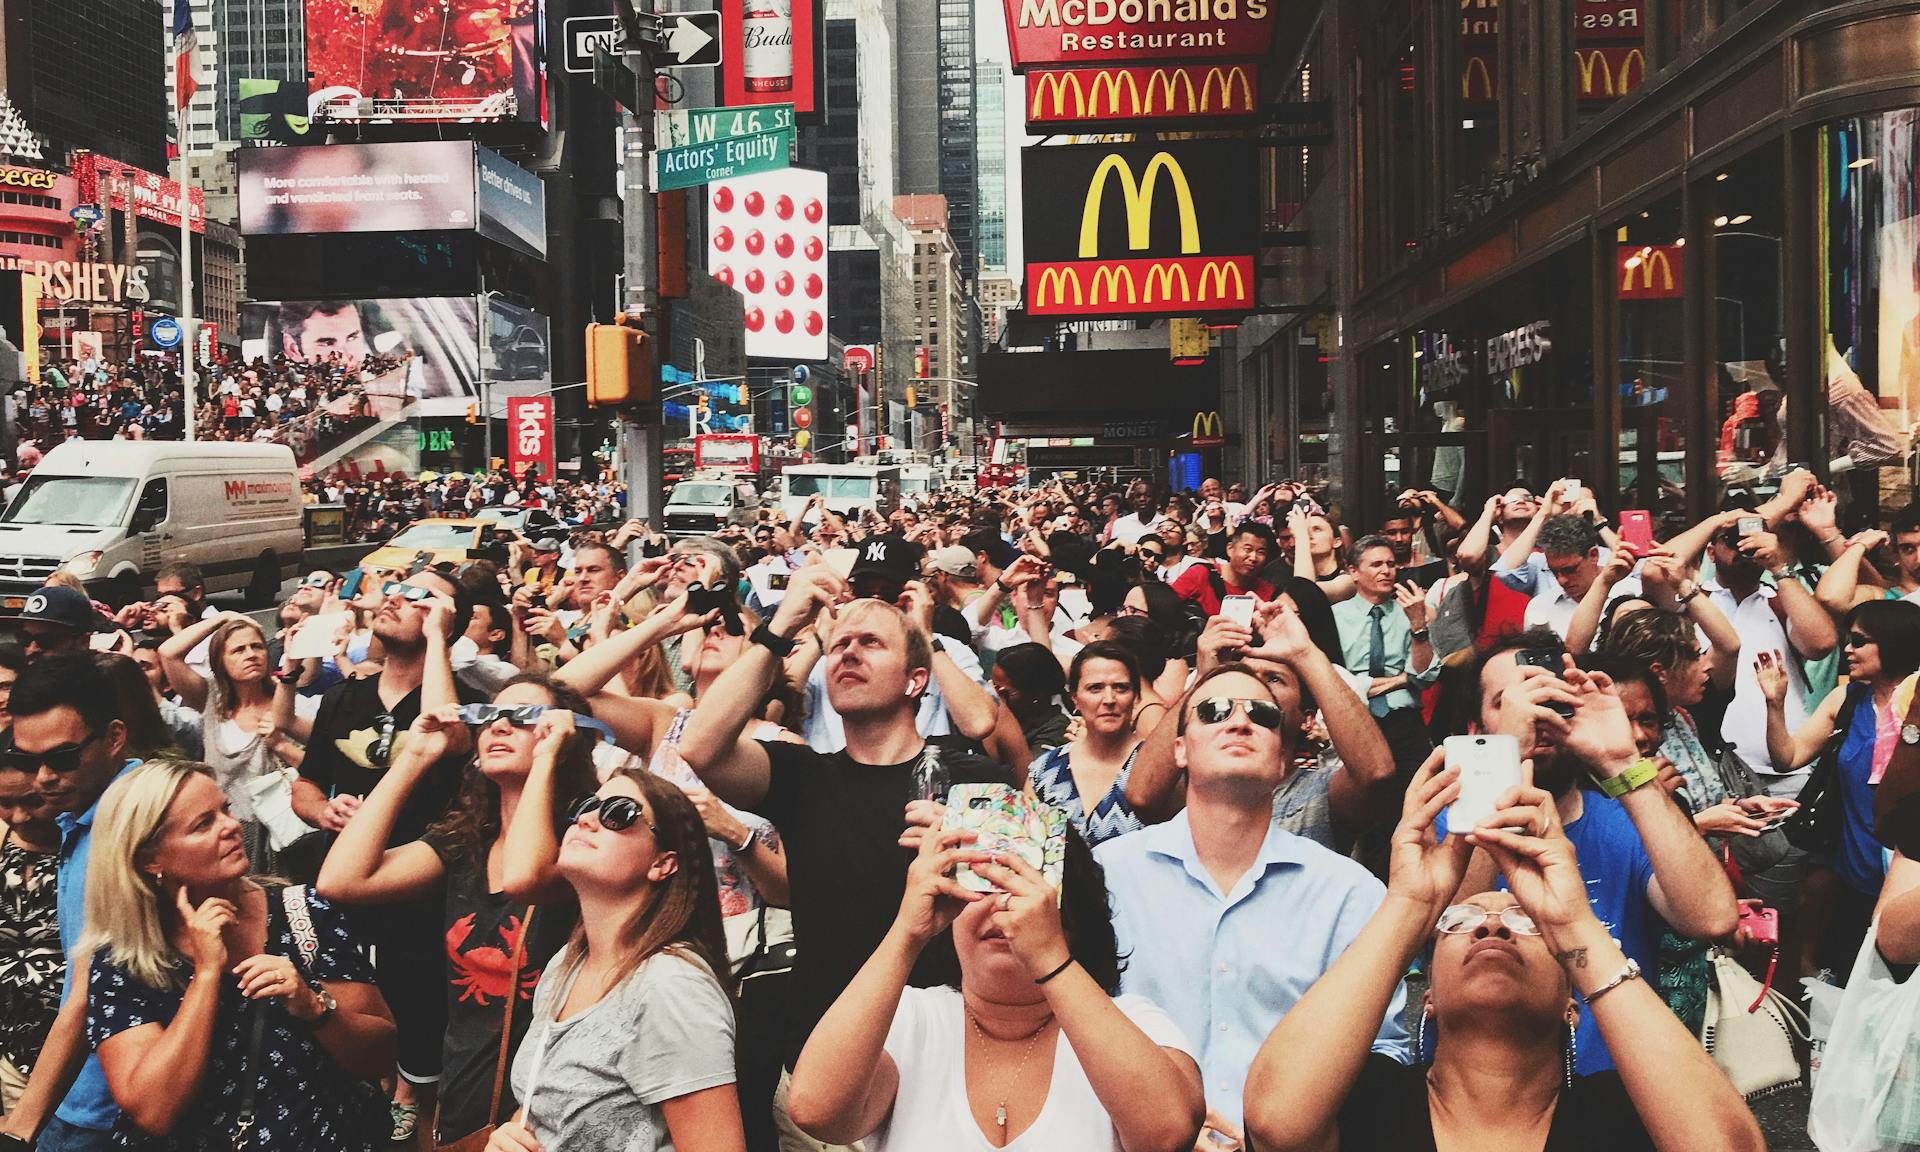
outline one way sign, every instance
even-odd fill
[[[664,50],[656,60],[656,66],[662,68],[711,68],[719,66],[722,61],[719,11],[696,11],[663,14],[662,39]]]

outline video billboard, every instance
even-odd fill
[[[708,188],[708,268],[712,276],[745,297],[745,350],[748,355],[814,362],[827,357],[827,175],[821,171],[791,168],[780,171],[713,182]]]
[[[246,235],[419,231],[476,227],[474,145],[465,140],[374,144],[338,144],[312,147],[243,149],[237,153],[241,232]]]
[[[403,116],[409,120],[514,120],[547,123],[543,1],[537,0],[442,0],[429,4],[413,0],[307,0],[305,11],[307,69],[311,94],[331,119],[364,119]]]
[[[479,361],[474,297],[257,302],[240,305],[242,359],[283,357],[294,362],[338,363],[352,373],[372,371],[363,388],[376,414],[395,417],[408,403],[419,402],[421,416],[462,415],[478,395]]]
[[[493,383],[543,381],[550,379],[550,327],[548,317],[495,296],[488,299],[487,344],[484,367],[486,380]]]

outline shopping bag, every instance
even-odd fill
[[[1920,1143],[1920,979],[1895,980],[1876,948],[1876,931],[1870,928],[1854,965],[1813,1092],[1808,1125],[1809,1134],[1820,1152],[1890,1152]]]

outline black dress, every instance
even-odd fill
[[[374,1152],[385,1149],[392,1125],[384,1100],[370,1085],[353,1079],[322,1049],[310,1027],[293,1019],[276,1001],[248,1001],[238,992],[238,982],[230,973],[222,977],[210,1057],[201,1078],[199,1096],[170,1134],[155,1137],[142,1131],[123,1113],[111,1133],[114,1147],[156,1152],[233,1148],[245,1073],[257,1078],[249,1152]],[[277,889],[268,889],[267,953],[293,958],[309,980],[373,983],[372,967],[351,934],[344,911],[308,891],[305,896],[318,946],[313,958],[300,956]],[[92,1049],[121,1032],[149,1023],[170,1024],[181,1006],[185,988],[150,988],[110,960],[104,948],[93,957],[88,995],[87,1040]],[[258,1056],[248,1060],[255,1012],[268,1013]]]
[[[1427,1084],[1428,1065],[1403,1065],[1386,1055],[1370,1054],[1339,1115],[1340,1148],[1356,1152],[1436,1152]],[[1542,1152],[1652,1152],[1653,1146],[1616,1072],[1576,1077],[1573,1086],[1562,1090]]]

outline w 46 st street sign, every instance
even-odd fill
[[[656,113],[656,147],[664,148],[713,143],[722,140],[792,129],[795,124],[795,105],[787,103],[737,108],[728,107],[661,111]]]

